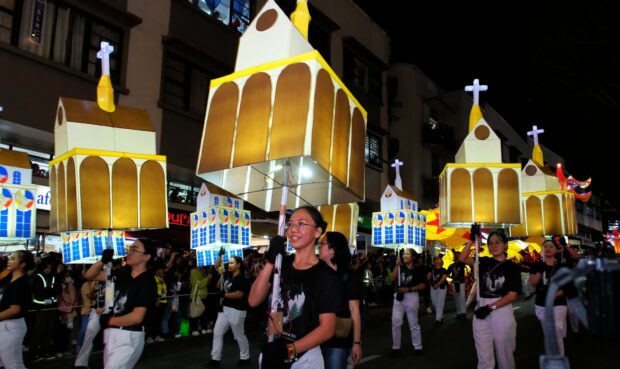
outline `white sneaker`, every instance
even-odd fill
[[[174,335],[174,338],[177,339],[182,337],[182,335],[177,333],[177,334]]]
[[[213,332],[211,329],[208,329],[204,330],[203,328],[202,333],[203,334],[209,334]]]
[[[165,342],[165,339],[159,336],[158,335],[155,339],[156,342]]]
[[[156,342],[152,339],[154,338],[149,337],[148,339],[147,337],[146,343],[149,344]]]
[[[427,307],[426,311],[428,314],[432,314],[432,310],[431,307]]]
[[[198,331],[194,331],[190,334],[193,336],[197,336],[200,335],[200,332]]]

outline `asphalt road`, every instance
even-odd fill
[[[422,356],[413,356],[406,322],[403,328],[403,351],[399,358],[391,358],[391,332],[390,323],[391,307],[386,306],[370,308],[363,339],[364,360],[357,368],[363,369],[436,368],[455,369],[476,368],[476,357],[471,328],[472,312],[468,312],[468,320],[455,320],[454,305],[450,298],[446,304],[446,319],[442,326],[434,326],[434,315],[421,315],[424,352]],[[212,334],[195,337],[186,337],[161,343],[147,344],[136,369],[162,369],[166,368],[193,369],[203,368],[210,357]],[[572,369],[619,368],[618,359],[620,355],[620,340],[605,340],[594,336],[585,331],[577,335],[569,334],[565,342],[566,352]],[[518,301],[514,306],[518,324],[516,360],[517,368],[539,368],[539,356],[543,351],[543,334],[539,323],[534,316],[533,299]],[[252,366],[257,368],[259,346],[263,324],[256,318],[250,318],[245,321],[250,342]],[[230,332],[225,337],[222,368],[236,368],[238,359],[238,348]],[[26,364],[31,369],[72,368],[73,357]],[[96,352],[91,356],[90,369],[99,369],[103,367],[101,352]]]

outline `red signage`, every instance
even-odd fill
[[[170,225],[173,225],[185,227],[189,227],[190,225],[190,214],[188,213],[176,211],[170,211],[169,209],[168,214],[168,221]]]

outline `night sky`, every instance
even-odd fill
[[[615,203],[620,203],[620,177],[618,165],[618,149],[620,142],[620,13],[612,9],[612,1],[565,2],[555,5],[545,1],[494,1],[460,2],[456,5],[451,2],[385,1],[354,0],[358,5],[388,33],[392,43],[392,62],[409,62],[416,65],[445,91],[461,89],[475,78],[489,86],[489,91],[481,94],[481,103],[487,102],[507,120],[524,137],[534,124],[546,131],[540,137],[541,143],[566,159],[565,172],[581,180],[591,177],[594,192]],[[413,11],[404,11],[404,4]]]

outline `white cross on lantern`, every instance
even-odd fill
[[[402,191],[402,180],[400,174],[400,166],[404,165],[403,164],[403,162],[398,160],[399,159],[395,159],[395,161],[392,165],[391,163],[391,167],[395,168],[396,172],[395,185],[398,189]]]
[[[474,105],[479,105],[479,94],[481,91],[483,92],[488,90],[488,85],[480,85],[479,80],[480,79],[474,79],[473,84],[474,85],[471,85],[465,86],[465,91],[472,92],[473,92],[473,95]]]
[[[109,64],[109,55],[114,51],[114,47],[107,42],[103,41],[102,41],[100,45],[100,49],[97,53],[97,58],[102,60],[102,74],[105,75],[110,75]]]
[[[538,129],[538,128],[535,124],[532,131],[528,131],[527,134],[528,136],[532,136],[534,141],[534,144],[537,145],[539,144],[538,137],[538,135],[544,133],[544,129]]]

